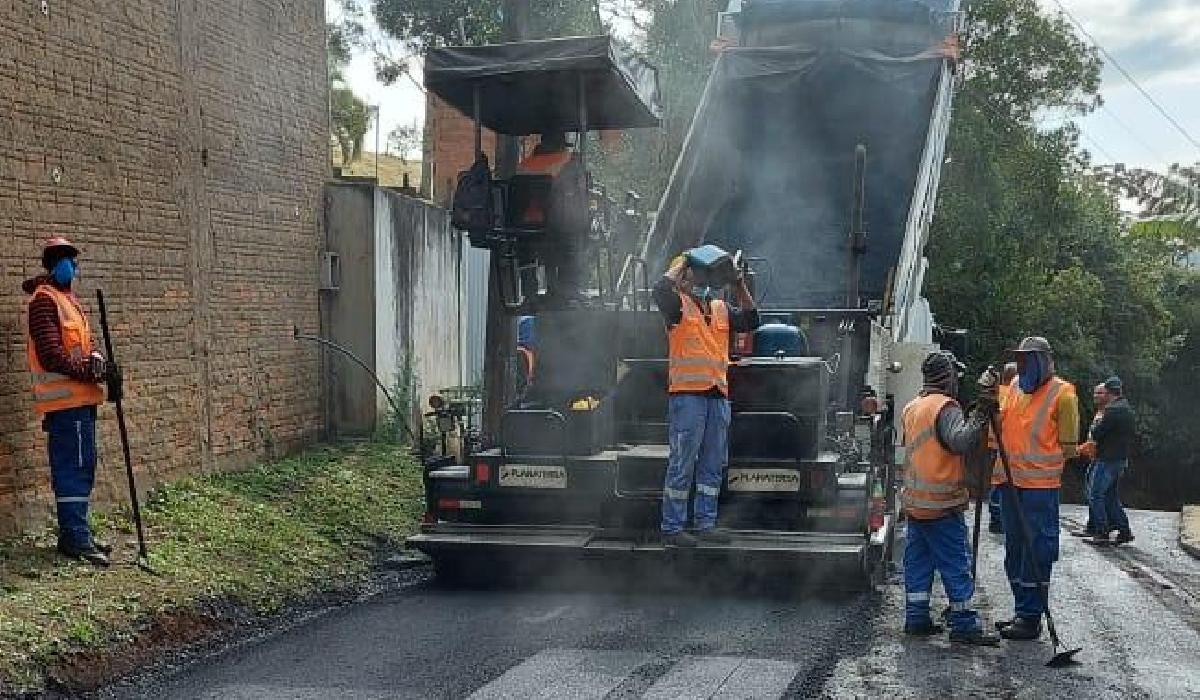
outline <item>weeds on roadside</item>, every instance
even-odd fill
[[[149,576],[128,564],[135,554],[133,527],[123,511],[92,518],[98,535],[115,543],[114,567],[105,571],[60,558],[54,551],[54,534],[50,529],[0,543],[0,688],[38,689],[45,666],[66,652],[130,639],[158,612],[201,605],[206,601],[228,601],[264,613],[277,610],[292,599],[351,583],[366,574],[380,545],[398,545],[415,527],[422,509],[420,473],[405,448],[392,444],[374,443],[345,448],[320,448],[293,458],[239,472],[189,478],[159,488],[147,500],[144,511],[153,566],[162,576]]]

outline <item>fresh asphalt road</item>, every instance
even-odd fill
[[[177,698],[550,698],[1011,697],[1149,698],[1200,697],[1200,566],[1177,546],[1178,513],[1130,512],[1138,539],[1133,545],[1099,550],[1063,533],[1061,557],[1051,590],[1059,631],[1069,645],[1084,647],[1076,667],[1058,670],[1044,667],[1051,654],[1050,642],[1007,642],[997,649],[952,648],[946,639],[910,640],[901,635],[902,587],[887,585],[882,595],[810,593],[789,599],[743,591],[728,594],[632,593],[627,590],[441,590],[422,577],[360,603],[338,608],[272,638],[239,647],[196,664],[175,676],[109,689],[112,697]],[[1011,600],[1002,571],[1000,537],[985,534],[977,605],[989,620],[1009,616]],[[1064,507],[1064,527],[1080,524],[1082,508]]]

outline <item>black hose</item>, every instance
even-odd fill
[[[343,354],[355,363],[370,375],[389,403],[397,419],[409,440],[414,442],[416,438],[404,417],[403,413],[387,388],[372,369],[364,361],[351,351],[343,346],[331,340],[318,336],[303,334],[294,325],[293,334],[294,339],[314,342],[320,345],[331,348]]]

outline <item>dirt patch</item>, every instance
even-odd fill
[[[106,647],[70,652],[56,660],[47,670],[47,687],[60,692],[76,693],[96,690],[115,679],[132,674],[166,653],[180,650],[232,628],[237,621],[216,612],[214,607],[168,611],[156,617],[129,639],[116,641]]]

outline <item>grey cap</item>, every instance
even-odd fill
[[[1046,338],[1038,336],[1031,336],[1023,339],[1014,352],[1020,353],[1031,352],[1040,352],[1049,354],[1053,354],[1052,347]]]

